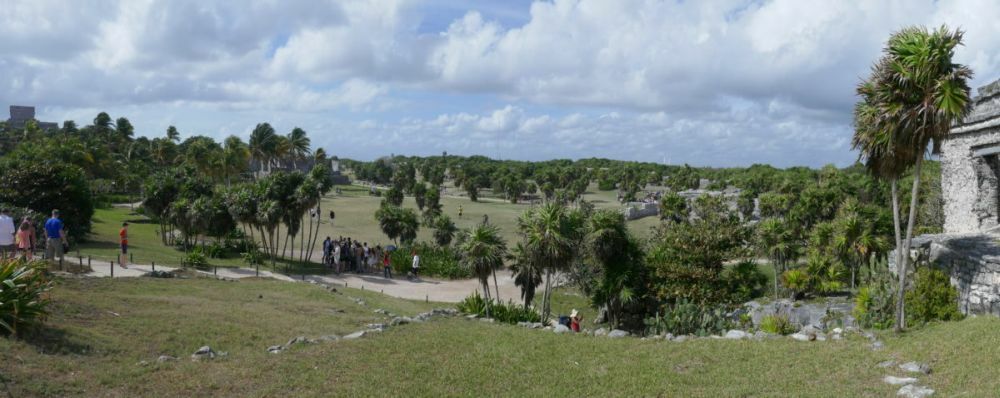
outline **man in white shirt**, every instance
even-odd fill
[[[411,277],[416,279],[418,272],[419,268],[420,256],[414,250],[412,253],[413,258],[412,263],[412,273]]]
[[[13,220],[9,214],[8,209],[0,209],[0,258],[14,258],[14,237],[16,233],[16,229]]]

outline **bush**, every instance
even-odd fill
[[[182,262],[185,266],[197,268],[205,268],[209,265],[206,256],[200,247],[197,247],[187,254],[182,258]]]
[[[745,302],[762,295],[766,288],[768,279],[758,268],[756,263],[749,261],[743,261],[724,270],[722,277],[728,287],[732,302]]]
[[[781,280],[783,285],[787,288],[792,291],[792,298],[796,299],[809,288],[809,276],[804,269],[790,269],[781,274]]]
[[[213,243],[204,247],[203,252],[207,257],[212,258],[216,258],[216,259],[225,257],[226,253],[226,249],[218,243]]]
[[[403,247],[391,253],[391,264],[394,272],[404,275],[412,270],[412,259],[411,252],[415,250],[420,256],[420,265],[419,274],[426,276],[432,276],[450,279],[463,279],[473,277],[472,271],[459,263],[456,253],[449,247],[439,247],[423,243],[419,243],[409,247]]]
[[[761,321],[760,330],[768,333],[784,335],[795,333],[797,330],[795,326],[790,321],[787,315],[781,314],[772,314],[764,317]]]
[[[242,257],[243,261],[252,266],[264,265],[266,256],[260,249],[255,246],[248,248],[248,250],[242,253]]]
[[[906,313],[908,324],[917,325],[935,321],[949,321],[962,319],[963,315],[958,308],[958,291],[951,285],[949,276],[943,271],[935,268],[924,267],[917,269],[914,282],[914,288],[906,293]]]
[[[94,205],[88,180],[80,168],[66,163],[54,162],[5,161],[0,163],[0,203],[31,209],[46,216],[54,209],[59,209],[63,220],[70,236],[78,239],[84,237],[91,227],[91,221],[94,211]]]
[[[872,282],[860,289],[855,299],[855,306],[852,312],[859,326],[866,328],[887,329],[894,325],[895,305],[895,286],[890,275],[885,271],[874,274]],[[880,269],[879,264],[875,264],[874,268]]]
[[[677,335],[693,334],[700,336],[704,336],[723,333],[733,327],[733,322],[729,317],[725,308],[716,306],[712,307],[683,300],[671,306],[664,307],[663,314],[657,313],[655,317],[646,319],[647,334],[660,334],[668,332]]]
[[[48,314],[47,308],[49,301],[45,294],[51,287],[52,283],[48,278],[46,271],[47,264],[42,261],[26,262],[18,260],[6,260],[0,264],[0,329],[4,334],[23,335],[25,330],[45,320]]]
[[[541,322],[541,317],[535,309],[531,307],[527,307],[510,301],[506,303],[491,301],[490,312],[490,316],[498,322],[513,324],[520,322]],[[482,317],[486,316],[487,302],[477,291],[457,304],[457,309],[463,313],[470,314],[474,314]]]

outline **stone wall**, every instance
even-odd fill
[[[932,266],[942,269],[950,276],[951,284],[956,287],[959,293],[959,309],[966,314],[985,314],[1000,315],[1000,236],[991,234],[939,234],[918,236],[914,238],[911,256],[919,266]],[[889,255],[889,266],[894,275],[897,271],[893,255]]]
[[[626,204],[626,206],[623,210],[623,213],[626,220],[633,220],[646,217],[659,215],[659,207],[657,203],[631,202]]]
[[[1000,146],[1000,81],[996,81],[979,89],[978,95],[974,100],[974,105],[969,114],[962,122],[953,127],[947,140],[942,143],[941,152],[942,191],[945,201],[944,208],[945,218],[944,229],[946,233],[971,233],[985,231],[997,226],[1000,215],[998,208],[997,154],[983,155],[984,149]]]

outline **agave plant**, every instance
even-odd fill
[[[0,330],[16,336],[23,333],[24,329],[44,320],[48,315],[47,306],[49,302],[45,294],[51,287],[51,282],[46,275],[46,264],[40,261],[32,262],[25,262],[18,260],[8,260],[0,263]]]

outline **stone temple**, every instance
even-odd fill
[[[911,256],[920,264],[926,264],[943,269],[950,275],[951,282],[960,292],[959,306],[963,313],[1000,315],[1000,79],[979,89],[967,117],[951,129],[949,136],[942,144],[940,153],[945,220],[943,234],[915,236]],[[893,256],[890,256],[890,268],[895,270]]]

